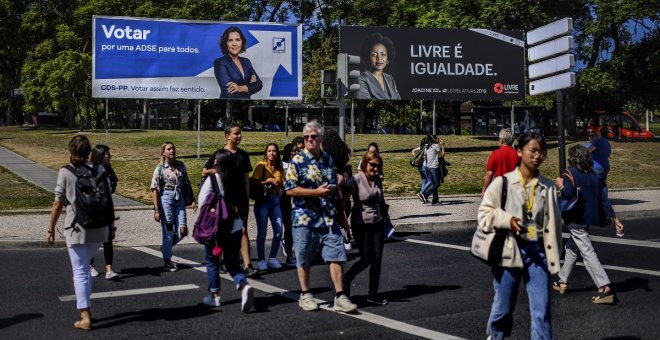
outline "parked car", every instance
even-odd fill
[[[611,113],[600,111],[589,121],[587,130],[599,133],[601,128],[605,125],[607,125],[609,132],[608,136],[612,139],[619,139],[623,138],[636,139],[654,139],[654,133],[642,128],[637,120],[627,112]]]

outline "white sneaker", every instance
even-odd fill
[[[221,305],[221,296],[213,297],[211,293],[208,295],[203,298],[203,303],[209,306],[216,307],[222,306]]]
[[[319,307],[311,293],[306,293],[305,295],[301,294],[301,296],[299,301],[299,305],[303,310],[308,311],[314,311],[319,309]]]
[[[282,267],[281,263],[275,258],[269,258],[267,262],[268,267],[269,267],[273,269],[281,269]]]
[[[343,294],[339,297],[334,299],[334,305],[333,309],[338,312],[351,313],[357,311],[357,305],[351,302],[349,298],[344,294]]]
[[[252,308],[254,299],[254,289],[250,286],[247,283],[243,288],[241,292],[242,301],[241,302],[241,308],[242,312],[246,313]]]
[[[352,250],[352,245],[350,241],[345,243],[344,242],[344,246],[345,250]]]
[[[268,265],[266,261],[264,260],[260,260],[258,264],[258,270],[261,271],[266,271],[268,269]]]
[[[93,277],[97,277],[99,276],[99,272],[93,267],[91,267],[90,272],[91,276]]]
[[[117,273],[113,271],[110,271],[105,273],[105,279],[109,279],[107,280],[113,279],[118,277],[118,275]]]

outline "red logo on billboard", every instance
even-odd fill
[[[503,84],[498,82],[497,84],[496,82],[493,89],[495,93],[500,94],[504,92],[504,86]]]

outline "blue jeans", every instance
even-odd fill
[[[608,196],[607,177],[611,168],[604,168],[598,163],[594,162],[594,171],[596,175],[600,182],[601,186],[602,193],[601,194],[604,211],[608,214],[608,217],[614,217],[615,215],[613,208]]]
[[[422,189],[423,189],[427,182],[427,178],[425,173],[424,171],[425,167],[423,166],[421,166],[417,168],[420,175],[421,181],[421,187],[420,192],[422,192],[421,188]]]
[[[172,248],[181,240],[180,231],[180,227],[186,226],[186,209],[183,195],[173,190],[164,190],[160,195],[160,210],[162,233],[162,245],[161,250],[164,261],[169,261],[172,256]]]
[[[230,234],[223,234],[219,242],[219,244],[223,251],[224,263],[228,273],[230,274],[235,284],[237,289],[248,282],[243,270],[240,265],[239,259],[242,235],[242,231],[238,231]],[[205,263],[207,275],[208,289],[211,292],[220,292],[219,264],[220,260],[212,255],[212,251],[215,246],[215,242],[204,245],[205,249]]]
[[[549,273],[547,269],[547,261],[542,241],[534,242],[519,241],[518,244],[524,264],[524,268],[508,268],[496,266],[491,269],[494,277],[493,284],[495,293],[487,328],[487,334],[495,340],[502,339],[506,336],[510,336],[513,324],[513,314],[516,303],[518,290],[521,278],[524,280],[528,296],[531,319],[531,339],[552,339],[551,314],[549,300]]]
[[[254,210],[255,219],[257,226],[257,251],[259,260],[265,260],[264,253],[268,222],[269,218],[273,229],[273,236],[270,249],[269,258],[275,258],[278,252],[282,235],[283,224],[282,219],[282,214],[280,208],[280,200],[279,196],[269,195],[267,199],[263,202],[255,203],[253,211]]]
[[[432,194],[433,196],[432,201],[437,203],[438,199],[438,188],[440,187],[441,183],[440,177],[437,168],[433,168],[423,167],[423,170],[426,176],[427,180],[426,184],[422,187],[422,194],[426,197]]]

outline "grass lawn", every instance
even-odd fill
[[[22,178],[17,176],[6,169],[0,166],[0,183],[4,183],[0,187],[0,210],[12,210],[36,208],[47,208],[51,206],[54,198],[54,195],[28,182]]]
[[[159,160],[161,143],[171,140],[177,147],[178,159],[186,163],[194,183],[198,181],[202,166],[211,153],[224,144],[224,134],[218,131],[201,131],[201,158],[197,160],[197,135],[196,131],[132,130],[112,130],[107,139],[113,156],[113,165],[119,177],[118,194],[144,202],[150,202],[149,183],[155,167]],[[409,165],[410,150],[418,145],[422,135],[390,135],[360,134],[355,136],[355,155],[351,161],[354,171],[368,144],[373,141],[379,143],[385,166],[385,192],[391,196],[412,196],[419,188],[420,182],[417,170]],[[485,171],[484,167],[490,152],[497,147],[497,141],[490,138],[452,135],[442,137],[445,141],[447,155],[446,159],[452,164],[449,168],[449,174],[440,190],[441,194],[475,194],[481,191]],[[639,142],[627,143],[612,142],[612,168],[608,182],[610,188],[660,187],[660,143]],[[38,129],[26,129],[18,127],[0,127],[0,145],[50,168],[56,170],[68,162],[69,155],[67,149],[68,140],[78,131],[72,130]],[[270,142],[276,142],[283,146],[286,137],[282,132],[254,132],[244,131],[240,147],[250,154],[253,166],[261,159],[264,146]],[[541,170],[544,175],[554,179],[558,174],[558,144],[556,140],[550,140],[548,156]],[[85,131],[93,144],[105,143],[104,131]],[[351,137],[347,134],[347,145],[352,146]],[[290,133],[289,140],[301,133]],[[567,146],[574,142],[579,143],[584,141],[568,141]]]

